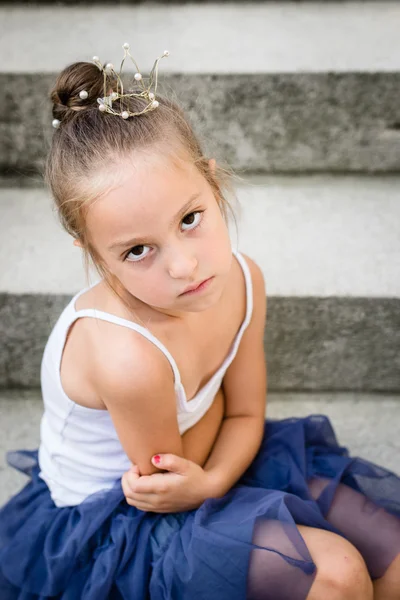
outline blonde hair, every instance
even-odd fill
[[[232,178],[236,177],[231,170],[217,164],[214,172],[210,171],[208,158],[203,155],[200,143],[183,111],[176,102],[157,94],[158,108],[150,112],[126,120],[99,110],[97,99],[103,95],[103,74],[95,63],[77,62],[68,66],[60,73],[50,94],[53,105],[52,112],[54,118],[60,120],[60,127],[55,130],[45,166],[45,180],[51,191],[63,226],[83,247],[87,277],[89,272],[90,261],[113,290],[112,277],[90,239],[85,225],[85,215],[90,204],[106,192],[106,185],[110,186],[110,168],[135,151],[159,151],[175,160],[183,156],[195,166],[211,187],[224,219],[228,223],[228,210],[236,222],[234,209],[223,193],[228,192],[234,197]],[[124,100],[124,107],[133,112],[142,111],[147,102],[144,98],[133,97]],[[115,89],[116,81],[110,78],[109,83],[110,92]],[[79,93],[85,89],[88,98],[81,99]]]

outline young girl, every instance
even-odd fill
[[[41,377],[44,406],[39,450],[9,453],[8,461],[31,477],[29,482],[0,512],[0,599],[125,600],[337,600],[400,599],[400,478],[386,470],[350,455],[338,445],[328,419],[321,415],[265,422],[266,374],[263,339],[266,312],[265,285],[260,268],[248,257],[232,249],[227,226],[226,174],[213,159],[206,158],[188,122],[177,104],[153,94],[137,74],[138,91],[123,93],[113,67],[103,68],[96,58],[94,63],[72,63],[59,76],[51,95],[56,128],[45,173],[65,228],[98,268],[102,280],[76,295],[62,313],[49,338],[43,357]]]

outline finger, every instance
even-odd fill
[[[133,490],[138,493],[147,494],[162,494],[167,492],[170,487],[170,483],[167,479],[167,477],[170,477],[170,474],[160,474],[156,473],[149,476],[142,476],[134,483]]]
[[[160,506],[158,499],[154,495],[153,500],[147,498],[143,498],[137,494],[132,497],[126,498],[127,503],[141,510],[159,510]]]
[[[172,472],[180,474],[184,474],[186,473],[190,463],[187,459],[173,454],[159,454],[152,457],[152,463],[159,468]]]
[[[124,473],[121,479],[121,485],[125,496],[129,495],[134,491],[136,482],[140,477],[139,476],[129,472],[125,472],[127,473]]]
[[[137,482],[140,478],[140,475],[137,474],[130,470],[125,473],[124,473],[123,477],[129,486],[134,490],[136,486]]]
[[[121,486],[125,497],[128,498],[133,492],[131,488],[126,479],[125,474],[124,474],[121,479]]]
[[[155,474],[148,476],[139,476],[129,471],[123,474],[122,481],[124,491],[126,491],[125,495],[131,496],[134,492],[146,494],[147,493],[163,493],[166,489],[166,487],[163,480],[157,479],[161,477],[161,474]],[[156,476],[156,480],[152,479]]]
[[[161,504],[160,503],[160,499],[158,495],[156,494],[141,494],[133,492],[135,493],[129,493],[129,499],[136,503],[145,504],[149,505],[150,506],[156,507]]]

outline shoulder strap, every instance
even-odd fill
[[[95,318],[131,329],[139,333],[154,344],[161,350],[168,360],[174,373],[175,387],[182,386],[179,370],[173,357],[166,347],[146,328],[132,321],[95,309],[84,309],[77,311],[74,308],[72,317],[69,326],[77,319],[84,317]],[[241,328],[242,332],[246,328],[251,318],[253,307],[253,299],[251,275],[247,263],[241,254],[237,251],[233,249],[231,250],[238,260],[243,270],[246,284],[246,315]],[[74,300],[85,291],[90,288],[87,288],[74,297]]]
[[[175,383],[175,387],[181,384],[181,380],[179,371],[175,361],[168,349],[146,328],[132,321],[95,309],[84,309],[77,311],[75,311],[74,320],[83,317],[90,317],[113,323],[130,329],[138,332],[155,345],[162,351],[170,363],[174,374]]]
[[[251,319],[253,308],[253,290],[251,274],[247,263],[241,253],[233,249],[232,250],[233,254],[235,255],[239,262],[243,270],[244,275],[245,279],[246,289],[246,313],[245,318],[242,326],[244,330],[249,323]]]

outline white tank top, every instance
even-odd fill
[[[63,390],[60,374],[61,361],[68,332],[72,324],[79,318],[90,317],[103,320],[135,330],[152,342],[165,354],[172,367],[177,401],[177,418],[181,435],[200,420],[210,407],[221,385],[224,374],[236,355],[241,338],[250,321],[253,307],[252,281],[248,265],[240,253],[232,250],[243,269],[246,287],[246,314],[238,333],[224,362],[207,383],[201,388],[193,399],[187,401],[176,362],[165,346],[147,329],[131,321],[94,309],[75,310],[76,299],[90,288],[86,288],[74,296],[60,316],[51,333],[45,348],[41,368],[41,382],[44,410],[40,428],[41,439],[39,450],[40,477],[47,483],[53,500],[58,507],[79,504],[89,495],[102,489],[110,489],[129,467],[131,463],[122,446],[108,411],[84,407],[72,401]]]

